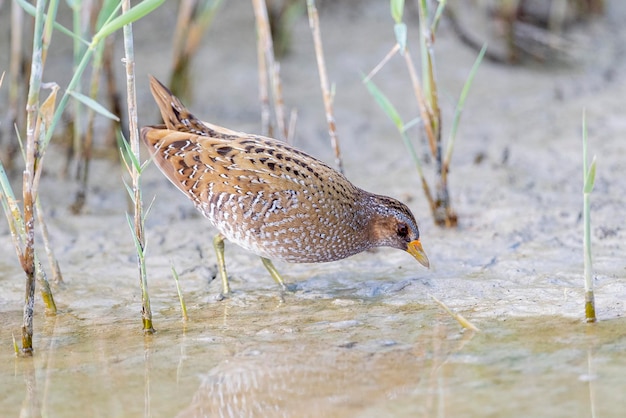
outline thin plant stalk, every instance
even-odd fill
[[[74,166],[75,172],[71,174],[79,183],[79,188],[76,199],[79,199],[81,192],[80,180],[84,169],[84,148],[85,144],[83,139],[84,117],[84,105],[78,98],[74,98],[72,102],[73,111],[70,123],[68,127],[71,131],[71,148],[68,154],[65,171],[70,174],[70,166]],[[86,46],[82,40],[87,37],[91,12],[93,5],[92,0],[86,1],[75,1],[69,3],[72,10],[72,19],[73,31],[76,36],[73,40],[73,71],[76,72],[85,53]],[[83,86],[79,80],[73,89],[75,93],[82,94]],[[77,206],[76,201],[72,207],[73,213],[78,213]]]
[[[365,83],[369,82],[386,64],[396,53],[400,51],[400,45],[396,42],[389,52],[387,54],[370,72],[363,80],[364,84]]]
[[[19,355],[20,351],[19,344],[18,344],[14,334],[12,332],[12,339],[14,351],[14,353],[17,355],[15,356]]]
[[[477,71],[484,57],[487,50],[487,44],[485,43],[479,53],[475,61],[465,82],[457,104],[450,134],[446,147],[445,155],[443,161],[443,169],[444,182],[447,182],[447,177],[454,147],[457,132],[465,102]]]
[[[39,107],[35,135],[36,140],[37,154],[35,158],[35,174],[31,189],[35,191],[33,195],[35,201],[34,205],[37,212],[37,220],[42,230],[42,236],[50,264],[52,265],[56,264],[58,269],[58,264],[49,244],[49,238],[46,225],[44,221],[39,197],[38,193],[43,164],[44,153],[40,148],[40,143],[49,127],[52,116],[55,110],[57,94],[59,88],[56,83],[47,83],[40,86],[53,90]],[[56,314],[56,305],[44,270],[35,252],[34,257],[36,273],[36,278],[47,314],[52,315]],[[53,21],[48,19],[44,28],[44,51],[47,49],[46,44],[51,40],[51,29]],[[24,154],[24,161],[28,157]]]
[[[451,316],[465,329],[468,329],[479,333],[480,329],[471,322],[465,318],[462,314],[454,312],[444,303],[434,296],[432,295],[428,295],[438,304]]]
[[[44,303],[45,310],[45,314],[49,316],[53,316],[57,314],[57,309],[56,304],[53,297],[45,271],[42,266],[36,254],[35,255],[35,265],[36,271],[35,273],[37,282],[39,286],[41,298]]]
[[[296,108],[292,108],[290,115],[290,119],[288,132],[287,141],[288,144],[293,144],[296,130],[297,121],[298,113]]]
[[[143,208],[140,179],[140,170],[136,164],[132,164],[131,169],[134,211],[134,218],[133,218],[135,242],[137,246],[138,254],[138,262],[141,292],[142,292],[142,323],[144,332],[148,334],[154,333],[147,279],[146,267],[144,259],[145,243]],[[129,22],[123,29],[125,53],[125,59],[127,83],[127,98],[129,125],[130,141],[130,145],[134,158],[139,162],[140,154],[135,85],[134,56],[132,26]],[[123,13],[127,13],[130,8],[130,0],[124,0],[122,4]]]
[[[326,118],[328,125],[331,142],[335,155],[335,163],[339,171],[343,174],[344,172],[338,137],[336,131],[336,123],[333,108],[333,96],[330,89],[327,74],[323,50],[320,28],[318,11],[314,0],[307,0],[307,8],[309,20],[309,25],[311,30],[314,43],[321,88],[325,111]]]
[[[280,63],[275,61],[274,56],[273,46],[267,51],[272,57],[270,63],[274,68],[270,67],[271,72],[270,73],[271,78],[272,94],[274,101],[275,114],[278,134],[282,139],[286,141],[289,135],[288,130],[288,126],[286,123],[285,109],[282,88],[282,84],[280,76]],[[271,30],[269,33],[271,40]],[[273,45],[273,43],[269,44]]]
[[[182,293],[179,282],[179,277],[173,265],[171,267],[172,272],[175,282],[179,299],[181,307],[182,316],[183,318],[183,322],[187,322],[189,319],[187,311],[186,303],[185,303],[183,294]]]
[[[424,92],[423,97],[428,105],[431,116],[430,120],[424,120],[424,123],[428,122],[432,125],[433,133],[437,136],[440,129],[439,120],[440,122],[440,113],[434,67],[434,58],[433,43],[436,35],[432,32],[432,26],[427,24],[428,18],[428,0],[418,0],[418,7],[419,21],[420,29],[419,34],[422,71],[422,79]]]
[[[18,258],[24,253],[24,248],[27,242],[26,231],[24,220],[16,199],[3,166],[0,164],[0,199],[9,224],[11,233]],[[56,314],[56,305],[45,273],[37,257],[37,253],[34,253],[35,276],[38,284],[47,315],[52,315]],[[52,91],[48,97],[39,108],[36,128],[35,133],[35,138],[41,138],[44,132],[54,110],[58,88],[57,84],[52,84]],[[44,242],[47,242],[48,237],[43,220],[40,216],[41,214],[41,207],[38,196],[36,196],[37,220],[43,229],[42,233]],[[40,177],[43,154],[39,154],[36,160],[37,167],[34,181],[31,187],[36,191],[38,190],[38,182]],[[21,141],[17,141],[21,145],[23,159],[26,160],[26,155]],[[50,260],[55,261],[53,254]],[[2,83],[2,79],[0,79],[0,87]]]
[[[179,97],[190,99],[191,91],[189,81],[189,70],[192,58],[197,51],[203,34],[212,22],[217,10],[221,3],[221,0],[182,0],[180,3],[176,27],[174,35],[173,48],[172,72],[170,80],[170,87],[173,93]]]
[[[48,230],[47,225],[44,218],[43,211],[39,198],[37,198],[36,202],[37,220],[40,227],[45,250],[52,274],[52,279],[55,284],[59,284],[63,283],[63,278],[60,267],[59,263],[54,254],[54,251],[50,242],[49,234]]]
[[[198,4],[198,0],[181,0],[179,4],[179,8],[176,26],[174,31],[173,40],[173,54],[172,65],[173,69],[169,85],[173,93],[179,97],[189,99],[188,94],[189,92],[187,80],[188,74],[188,62],[189,58],[185,53],[185,41],[187,38],[191,23],[193,19],[194,11]]]
[[[269,130],[269,134],[285,140],[288,135],[285,119],[284,103],[282,95],[282,88],[280,78],[280,67],[275,58],[272,38],[267,8],[265,0],[252,0],[257,30],[257,36],[259,37],[258,48],[263,48],[264,59],[266,66],[266,72],[271,90],[272,98],[274,105],[274,113],[276,124],[276,133]]]
[[[95,118],[96,112],[91,108],[87,108],[87,124],[84,136],[84,142],[80,146],[80,150],[76,150],[78,162],[77,171],[78,191],[77,189],[73,203],[70,208],[75,215],[81,213],[87,199],[88,179],[89,168],[91,160]],[[101,68],[102,45],[99,45],[98,51],[95,55],[94,63],[92,67],[92,73],[89,96],[95,100],[99,89],[99,83]],[[75,99],[75,104],[77,111],[80,112],[79,100]],[[80,139],[80,131],[75,131],[75,135]],[[75,122],[75,130],[77,124]]]
[[[583,109],[582,124],[583,152],[583,204],[584,246],[584,274],[585,296],[585,318],[586,322],[591,323],[596,322],[595,302],[593,286],[592,271],[591,234],[590,219],[590,195],[594,187],[596,170],[596,162],[595,155],[589,167],[588,168],[587,149],[588,148],[586,118],[585,112]]]
[[[425,99],[425,95],[418,77],[417,78],[417,73],[410,54],[407,49],[404,53],[405,62],[407,67],[418,104],[423,125],[432,156],[436,156],[439,133],[434,130],[434,124],[431,122],[434,116],[428,102]]]
[[[265,136],[271,136],[271,128],[270,115],[271,117],[268,81],[268,74],[264,43],[264,38],[258,34],[257,39],[257,55],[258,63],[259,85],[259,99],[261,107],[261,133]]]
[[[80,213],[85,205],[87,197],[89,175],[89,171],[93,149],[93,142],[95,118],[97,113],[93,107],[87,106],[86,119],[86,129],[84,133],[84,139],[81,144],[76,156],[77,160],[77,174],[78,188],[71,209],[74,214]],[[97,98],[100,87],[100,83],[104,60],[103,56],[108,43],[106,41],[98,44],[95,49],[89,90],[89,97],[95,102]],[[110,0],[106,0],[102,5],[95,22],[94,32],[98,31],[104,23],[106,18],[114,12],[115,6],[114,1]],[[82,12],[83,16],[93,14],[94,11],[89,4]],[[75,105],[80,113],[79,99],[75,99]],[[88,16],[83,19],[91,20]],[[80,42],[75,41],[75,44],[80,44]],[[113,123],[119,122],[114,119]],[[77,136],[80,138],[80,131]],[[110,36],[113,38],[114,34]]]
[[[114,48],[115,46],[115,35],[106,39],[103,54],[103,66],[106,82],[106,89],[109,106],[113,114],[118,115],[120,119],[119,121],[112,120],[109,127],[109,131],[105,137],[106,138],[105,145],[109,148],[116,149],[117,147],[119,132],[125,137],[129,137],[125,121],[121,96],[115,74],[114,65],[117,65],[117,61],[114,56],[115,52]]]

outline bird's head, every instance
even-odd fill
[[[429,261],[419,239],[420,237],[418,226],[413,215],[406,205],[394,199],[384,196],[372,195],[369,207],[374,209],[368,225],[368,232],[371,240],[375,246],[386,246],[404,250],[413,256],[422,265],[429,268]]]

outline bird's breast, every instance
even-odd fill
[[[261,256],[291,262],[317,262],[332,261],[344,258],[364,250],[363,241],[362,226],[356,217],[358,213],[350,203],[340,204],[320,194],[289,189],[281,191],[267,192],[262,191],[237,194],[221,192],[209,192],[206,199],[198,208],[227,239]]]

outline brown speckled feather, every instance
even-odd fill
[[[144,127],[140,134],[159,167],[169,180],[192,200],[196,206],[226,238],[261,256],[293,262],[320,262],[341,259],[374,246],[386,245],[405,249],[409,241],[418,239],[419,233],[413,216],[405,205],[393,199],[368,193],[354,186],[341,174],[324,163],[278,140],[234,131],[203,122],[193,116],[169,90],[155,79],[151,77],[151,89],[166,125]],[[387,227],[397,239],[397,219],[410,231],[399,244],[385,236]]]

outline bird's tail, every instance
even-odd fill
[[[158,106],[167,129],[174,130],[180,132],[186,132],[198,135],[206,136],[210,135],[210,128],[188,111],[188,110],[182,103],[169,89],[153,76],[150,76],[150,88],[153,96]]]

